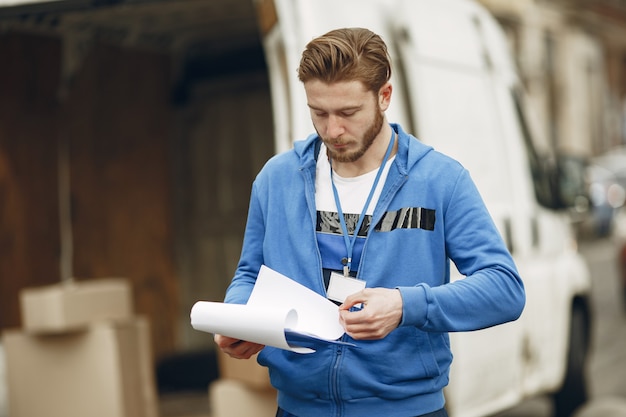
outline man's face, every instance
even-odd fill
[[[380,133],[384,121],[383,110],[379,104],[379,97],[371,91],[367,91],[361,82],[357,81],[340,82],[328,84],[318,80],[311,80],[304,84],[313,123],[318,134],[325,144],[329,157],[338,162],[355,162],[365,154]]]

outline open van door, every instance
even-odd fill
[[[303,87],[297,78],[297,68],[301,53],[307,42],[315,37],[338,27],[361,26],[377,32],[386,42],[393,60],[392,82],[394,86],[392,103],[387,115],[390,121],[400,123],[412,133],[441,151],[461,160],[470,171],[486,200],[493,216],[503,235],[512,240],[513,219],[521,216],[515,212],[528,207],[525,197],[530,191],[515,183],[513,169],[503,154],[524,152],[519,149],[511,149],[508,141],[498,140],[503,134],[496,95],[488,66],[485,41],[480,30],[480,19],[484,17],[469,3],[454,2],[453,8],[445,0],[429,1],[407,0],[394,3],[387,1],[370,1],[365,8],[361,0],[274,0],[275,16],[268,15],[264,18],[273,22],[265,33],[264,44],[271,79],[277,152],[290,148],[293,140],[300,139],[313,132]],[[478,416],[516,404],[521,397],[523,331],[519,322],[467,335],[451,335],[455,357],[452,367],[451,385],[447,391],[447,407],[452,417]]]
[[[532,221],[532,191],[528,187],[528,179],[522,176],[527,170],[520,165],[524,161],[520,138],[512,138],[516,133],[506,113],[507,87],[512,81],[513,70],[503,47],[493,36],[490,17],[470,2],[445,1],[404,0],[398,13],[399,51],[407,86],[412,114],[419,138],[436,149],[458,160],[467,168],[478,187],[497,226],[512,253],[522,253],[528,247]],[[483,416],[515,404],[520,400],[523,372],[523,327],[519,321],[477,332],[450,335],[454,355],[449,386],[446,392],[447,410],[454,416]],[[462,278],[455,269],[451,280]]]
[[[446,398],[448,411],[454,417],[485,416],[515,405],[523,398],[543,393],[555,393],[557,410],[571,408],[584,399],[569,398],[569,405],[559,400],[572,396],[564,375],[576,372],[574,385],[577,392],[583,387],[578,363],[572,363],[570,341],[580,329],[571,331],[574,318],[580,316],[580,302],[589,289],[588,271],[576,249],[567,212],[538,204],[535,181],[542,173],[531,169],[532,141],[524,121],[517,76],[504,34],[492,16],[474,2],[451,0],[401,0],[397,14],[399,54],[406,80],[408,103],[418,138],[460,161],[468,170],[476,183],[491,214],[514,258],[526,287],[527,301],[524,312],[518,321],[476,332],[450,335],[454,357]]]

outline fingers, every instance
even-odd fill
[[[215,334],[214,336],[214,340],[217,345],[220,349],[226,348],[240,341],[240,339],[232,338],[233,337],[224,336],[219,334]]]
[[[360,291],[347,297],[346,298],[339,308],[341,310],[349,310],[354,307],[361,309],[366,301],[367,300],[366,295],[366,291],[370,291],[367,289]]]
[[[365,307],[361,310],[355,311],[344,310],[340,311],[340,322],[344,327],[348,335],[355,339],[370,340],[374,340],[383,338],[389,333],[388,328],[380,319],[373,310],[372,308]]]
[[[232,357],[239,359],[248,359],[260,351],[264,346],[259,344],[254,343],[245,341],[240,341],[222,350],[226,353]]]
[[[402,299],[399,291],[395,289],[375,288],[367,288],[362,291],[349,296],[340,307],[340,321],[348,334],[354,339],[373,340],[384,338],[399,325],[402,317]],[[362,305],[362,309],[356,308],[352,308]]]
[[[248,359],[261,350],[265,346],[260,344],[246,341],[234,338],[216,334],[214,340],[218,347],[225,353],[234,358],[241,359]]]

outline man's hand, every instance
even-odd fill
[[[225,353],[234,358],[241,359],[248,359],[263,349],[264,345],[259,344],[216,334],[214,340],[218,347]]]
[[[355,339],[372,340],[385,338],[391,331],[397,328],[402,318],[402,311],[403,303],[400,291],[396,289],[378,288],[367,288],[359,292],[348,296],[339,308],[340,320],[348,335]],[[362,309],[357,311],[349,311],[353,306],[357,306],[362,303]]]

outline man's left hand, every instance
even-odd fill
[[[348,335],[355,339],[371,340],[382,339],[392,331],[397,328],[402,318],[402,311],[403,303],[400,291],[396,289],[378,288],[367,288],[363,290],[347,297],[344,302],[339,308],[340,320]],[[361,310],[350,311],[351,308],[359,305],[362,304]]]

